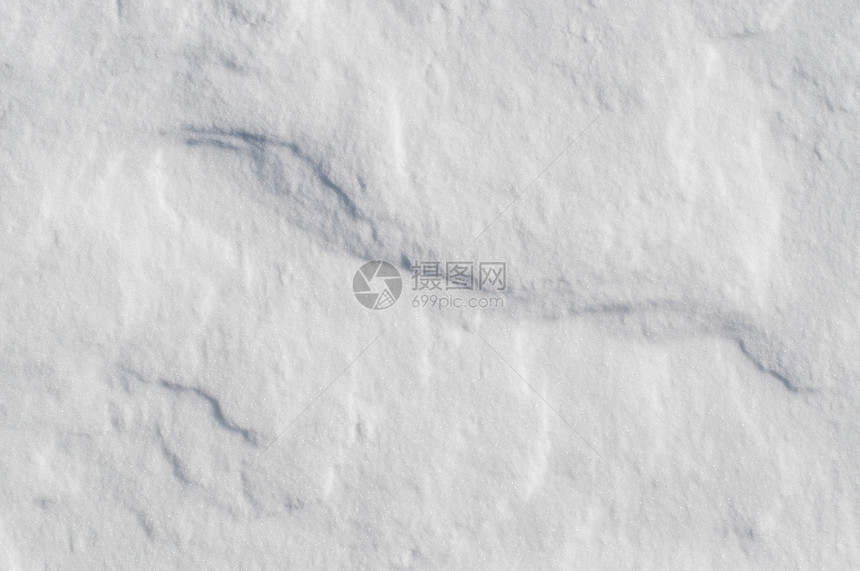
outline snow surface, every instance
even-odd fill
[[[277,569],[860,568],[860,5],[856,0],[713,2],[313,2],[309,1],[3,2],[0,15],[0,569]],[[505,261],[508,281],[504,309],[412,308],[410,264],[422,260]],[[366,261],[379,259],[394,263],[404,276],[405,292],[394,308],[374,312],[357,303],[352,275]]]

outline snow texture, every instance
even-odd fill
[[[332,2],[249,0],[0,2],[0,569],[740,569],[858,569],[860,562],[860,4],[855,0],[714,2]],[[507,271],[503,308],[414,308],[413,266],[428,260],[504,261]],[[392,308],[375,311],[358,304],[352,288],[355,271],[369,260],[389,260],[403,275],[404,293]]]

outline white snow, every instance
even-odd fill
[[[860,567],[860,68],[860,4],[853,2],[513,2],[288,2],[215,0],[184,2],[7,2],[0,10],[0,569],[426,568],[430,569],[753,568],[851,569]],[[490,309],[414,308],[410,266],[419,261],[505,261],[504,307]],[[368,311],[352,295],[353,275],[368,260],[387,260],[400,269],[405,289],[394,308]]]

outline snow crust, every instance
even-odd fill
[[[214,0],[182,2],[5,2],[0,3],[0,512],[0,569],[197,568],[383,569],[760,568],[848,569],[860,567],[860,68],[860,5],[853,1],[651,2],[287,2]],[[414,309],[410,290],[390,309],[372,312],[358,303],[351,288],[355,271],[368,260],[388,260],[408,279],[415,260],[505,261],[508,274],[503,309]]]

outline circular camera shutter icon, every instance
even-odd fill
[[[402,282],[400,274],[394,266],[384,261],[370,261],[361,266],[354,276],[353,289],[357,300],[365,307],[375,310],[381,310],[392,306],[398,299],[402,291]]]

